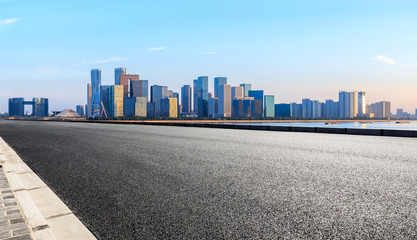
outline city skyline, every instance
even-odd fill
[[[350,91],[360,89],[368,93],[367,102],[391,101],[393,111],[398,108],[412,113],[417,106],[416,86],[417,68],[417,50],[413,48],[417,36],[410,30],[417,18],[412,10],[417,4],[411,1],[403,1],[399,4],[386,1],[368,1],[360,3],[319,1],[313,4],[306,1],[295,3],[267,1],[257,4],[246,1],[195,3],[188,1],[175,2],[179,7],[177,12],[170,12],[173,3],[167,2],[163,4],[126,1],[122,6],[100,2],[97,12],[88,11],[99,2],[84,2],[59,3],[52,1],[29,2],[17,1],[0,1],[0,36],[2,40],[0,66],[1,73],[0,106],[3,112],[7,111],[7,98],[16,97],[30,98],[36,96],[48,98],[50,102],[50,110],[64,110],[86,102],[85,89],[86,77],[91,69],[99,68],[103,69],[102,84],[114,84],[114,68],[125,67],[132,74],[137,74],[153,83],[169,87],[179,93],[184,83],[191,84],[195,76],[211,76],[226,76],[230,85],[237,86],[241,83],[250,82],[258,89],[269,89],[266,94],[275,95],[275,103],[288,102],[297,102],[306,97],[319,100],[336,99],[338,90]],[[111,12],[125,9],[136,9],[141,12],[140,16],[127,14],[119,16],[117,20],[106,18]],[[215,92],[210,82],[208,92]],[[58,11],[64,8],[69,10],[64,13]]]

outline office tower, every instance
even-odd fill
[[[231,90],[231,100],[233,100],[235,98],[243,98],[244,96],[244,91],[243,87],[232,87]]]
[[[76,107],[76,111],[81,117],[85,117],[84,106],[85,105],[77,105]]]
[[[232,116],[235,117],[240,117],[247,118],[251,117],[252,108],[252,104],[254,104],[254,98],[252,97],[244,97],[242,98],[234,98],[232,102]]]
[[[91,84],[87,84],[87,99],[86,112],[86,116],[87,118],[92,117],[92,86]]]
[[[302,104],[294,103],[290,103],[290,116],[293,118],[297,119],[302,118],[302,114],[303,110]]]
[[[199,118],[200,117],[204,117],[208,116],[208,77],[206,76],[201,76],[197,78],[199,79],[194,80],[194,112],[196,112]]]
[[[351,95],[351,111],[350,118],[353,118],[358,116],[358,92],[354,91],[352,91],[350,97]]]
[[[275,117],[288,118],[292,117],[291,116],[291,104],[275,104]]]
[[[184,85],[181,89],[181,95],[182,113],[185,114],[190,114],[191,112],[191,86],[189,85]]]
[[[312,102],[312,117],[313,119],[317,119],[322,117],[322,106],[320,102],[316,100],[315,100],[313,101]]]
[[[117,85],[121,84],[120,83],[120,75],[126,75],[126,68],[115,68],[115,80],[114,84]]]
[[[364,92],[358,92],[358,116],[360,116],[362,117],[366,115],[366,93]]]
[[[252,90],[252,85],[250,84],[240,84],[241,88],[242,86],[244,90],[244,95],[245,97],[249,97],[249,91]]]
[[[109,98],[109,93],[111,85],[103,85],[102,84],[100,93],[101,99],[100,112],[100,116],[105,117],[110,117],[109,111],[111,102]]]
[[[404,114],[405,116],[404,111],[403,109],[402,109],[397,109],[396,117],[399,118],[404,118]]]
[[[225,84],[221,85],[219,85],[218,94],[219,95],[218,100],[218,116],[223,117],[231,117],[231,85]]]
[[[129,98],[124,98],[124,103],[123,107],[124,111],[124,116],[129,117],[137,116],[140,117],[146,117],[147,115],[147,97],[127,97]]]
[[[33,98],[32,107],[32,116],[41,117],[48,117],[49,115],[49,109],[48,111],[49,106],[48,99],[46,98]]]
[[[101,69],[92,69],[91,72],[91,77],[92,97],[92,117],[96,117],[100,116],[100,111],[101,107],[100,100],[100,96],[101,76]]]
[[[264,117],[271,118],[275,117],[275,103],[274,96],[272,95],[265,95],[264,98]]]
[[[127,74],[123,75],[120,75],[119,78],[119,85],[122,85],[124,90],[122,91],[124,92],[123,97],[128,97],[131,95],[131,91],[129,82],[132,81],[138,81],[139,79],[139,75],[136,75]]]
[[[214,80],[214,97],[218,97],[218,90],[220,85],[228,84],[227,83],[227,77],[215,77]]]
[[[263,90],[249,90],[248,92],[248,96],[254,98],[253,102],[255,103],[251,104],[252,109],[251,110],[251,117],[260,118],[264,117],[263,116],[263,109],[264,103],[263,105],[264,97]]]
[[[345,91],[339,91],[339,118],[348,118],[350,115],[350,93]]]
[[[324,111],[323,117],[329,119],[335,119],[339,118],[339,106],[338,102],[334,102],[333,100],[326,100],[326,101],[323,108],[324,108],[323,113]]]
[[[216,97],[212,98],[209,98],[209,103],[208,101],[209,109],[209,117],[210,117],[214,118],[218,116],[218,98]]]
[[[177,112],[178,114],[177,104],[178,106],[177,98],[165,98],[160,100],[161,108],[161,116],[164,117],[172,118],[176,118],[178,117]]]
[[[130,97],[144,97],[148,98],[148,80],[131,80],[130,83]]]
[[[169,98],[173,98],[174,97],[173,92],[174,94],[173,90],[168,90],[167,93],[167,97]]]
[[[150,118],[154,118],[156,117],[155,104],[150,102],[148,102],[147,105],[147,117]]]
[[[167,86],[153,85],[150,90],[151,90],[151,102],[155,104],[155,113],[156,117],[157,117],[161,116],[161,99],[164,99],[168,97],[168,88]]]
[[[123,116],[123,108],[124,100],[123,102],[124,96],[123,98],[124,93],[124,89],[123,85],[112,85],[111,87],[110,85],[109,98],[111,102],[109,109],[110,108],[109,112],[111,117],[119,117]]]
[[[8,112],[9,110],[9,116],[13,117],[16,116],[24,116],[24,98],[10,98],[9,101]]]
[[[306,119],[310,119],[313,118],[313,102],[309,99],[307,98],[302,100],[302,118]]]

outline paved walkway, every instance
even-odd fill
[[[14,194],[11,189],[8,181],[5,175],[3,168],[0,168],[0,204],[0,239],[4,239],[23,240],[32,239],[31,232],[26,221],[23,216],[20,208],[18,203],[15,198]]]

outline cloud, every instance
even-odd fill
[[[20,19],[16,18],[9,18],[11,19],[6,19],[0,20],[0,26],[3,25],[9,25],[14,23]]]
[[[215,55],[220,53],[212,51],[206,51],[208,52],[203,52],[199,54],[208,55]]]
[[[397,64],[397,62],[391,58],[385,56],[379,55],[376,56],[378,57],[373,58],[374,60],[384,62],[388,64],[393,65]]]
[[[162,47],[154,47],[146,49],[146,50],[153,51],[157,51],[166,49],[166,47],[164,46],[160,46]]]
[[[47,72],[52,73],[50,72],[55,72],[58,68],[56,66],[52,65],[48,65],[46,66],[40,66],[39,65],[38,70]]]
[[[116,57],[112,58],[99,60],[89,61],[83,61],[79,64],[93,64],[104,63],[117,62],[126,60],[129,58],[123,57]]]

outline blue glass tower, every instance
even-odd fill
[[[181,95],[182,113],[185,114],[190,114],[191,112],[191,86],[189,85],[184,85],[181,89]]]
[[[214,97],[218,97],[218,90],[220,85],[228,84],[227,83],[227,77],[215,77],[214,80]]]
[[[194,105],[196,109],[193,110],[198,114],[198,117],[207,117],[208,115],[208,77],[206,76],[201,76],[196,80],[194,80]]]
[[[254,98],[253,102],[255,103],[251,106],[252,110],[251,116],[254,117],[260,118],[263,117],[263,106],[264,94],[263,90],[250,90],[248,93],[249,97],[253,97]]]
[[[122,75],[126,75],[126,68],[115,68],[115,85],[119,85],[120,84],[119,80],[119,76]]]
[[[92,116],[95,117],[99,117],[100,115],[100,97],[101,77],[101,69],[92,69],[91,72],[92,95]]]

